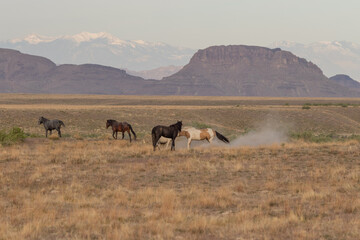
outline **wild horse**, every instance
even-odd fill
[[[61,137],[61,129],[60,131],[61,126],[64,126],[65,128],[65,123],[64,125],[63,121],[57,119],[51,120],[48,119],[43,117],[40,117],[38,123],[40,124],[38,125],[43,124],[46,132],[46,138],[48,135],[48,131],[50,131],[50,135],[52,134],[52,130],[57,130],[59,137]]]
[[[130,131],[131,131],[134,136],[135,141],[136,139],[136,134],[133,130],[131,125],[129,123],[125,122],[117,122],[116,120],[109,119],[106,123],[106,127],[107,129],[110,125],[111,126],[113,131],[112,135],[114,139],[117,139],[117,136],[118,132],[122,132],[122,139],[124,139],[124,132],[128,132],[129,138],[130,138],[130,142],[132,141]]]
[[[218,132],[210,128],[202,129],[197,129],[193,127],[184,127],[182,131],[179,134],[179,136],[185,136],[188,140],[187,148],[190,149],[190,145],[192,140],[206,140],[210,143],[211,143],[215,136],[220,140],[226,143],[229,143],[229,140],[224,136]]]
[[[152,129],[152,137],[153,149],[155,152],[157,144],[160,138],[160,137],[171,138],[172,140],[171,150],[175,150],[175,140],[181,130],[182,126],[182,121],[178,121],[178,122],[169,126],[164,126],[160,125],[156,126]]]

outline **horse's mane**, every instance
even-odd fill
[[[182,123],[183,122],[179,121],[177,123],[170,125],[170,127],[174,127],[178,129],[179,130],[181,130]]]
[[[113,123],[111,122],[116,122],[118,121],[111,119],[108,119],[107,122]]]

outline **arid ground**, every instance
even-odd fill
[[[0,94],[0,129],[6,130],[18,125],[30,136],[25,141],[7,146],[0,146],[0,239],[360,239],[360,99],[251,98],[231,97],[169,97]],[[185,126],[211,127],[228,137],[232,143],[227,145],[216,142],[211,145],[195,143],[190,151],[185,148],[184,139],[178,139],[176,152],[165,148],[153,153],[150,133],[153,126],[171,124],[181,119]],[[110,129],[105,129],[106,118],[130,122],[138,136],[137,140],[130,144],[127,135],[124,140],[112,140]],[[46,140],[44,128],[36,123],[40,115],[52,119],[57,118],[66,122],[61,140],[54,134]]]

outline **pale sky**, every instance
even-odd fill
[[[49,36],[73,35],[82,32],[106,32],[125,40],[143,40],[153,42],[163,42],[176,46],[195,48],[203,48],[213,45],[244,44],[266,46],[273,42],[282,40],[309,43],[319,41],[325,41],[342,40],[360,43],[360,33],[359,29],[360,17],[360,0],[220,0],[105,0],[0,0],[0,41],[17,38],[21,38],[33,33]]]

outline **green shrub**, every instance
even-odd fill
[[[70,138],[71,136],[71,134],[67,133],[62,133],[62,137],[65,138]],[[57,135],[57,132],[54,133]]]
[[[197,122],[193,122],[192,125],[194,127],[199,129],[210,128],[212,127],[206,124]]]
[[[3,145],[9,145],[17,143],[23,141],[27,136],[21,128],[17,127],[13,127],[10,131],[6,132],[5,130],[1,130],[0,133],[0,144]]]
[[[94,139],[99,138],[100,135],[95,133],[90,133],[86,134],[83,133],[79,135],[83,138],[81,139],[86,139],[90,138]],[[121,132],[119,132],[119,133],[121,137]]]
[[[350,105],[346,103],[340,103],[339,106],[344,107],[348,107]]]
[[[33,138],[38,138],[42,137],[42,135],[35,133],[25,133],[26,137]]]
[[[360,105],[358,104],[342,103],[306,103],[303,105],[303,109],[307,109],[309,108],[304,108],[304,106],[310,106],[308,107],[313,106],[335,106],[346,107],[350,106],[357,107]]]
[[[315,133],[308,131],[304,131],[306,132],[296,133],[291,133],[290,136],[292,139],[301,140],[299,139],[309,142],[321,143],[328,142],[342,141],[351,140],[356,140],[360,141],[360,136],[358,135],[345,136],[332,133],[324,134],[313,134]]]

